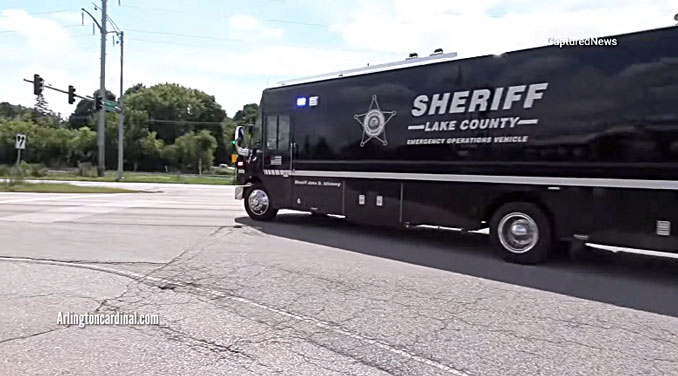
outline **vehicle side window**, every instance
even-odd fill
[[[285,115],[278,116],[278,150],[285,150],[289,148],[290,142],[290,117]]]
[[[277,122],[278,118],[277,116],[267,116],[265,129],[266,135],[266,148],[269,150],[277,150],[278,142],[278,126]]]
[[[276,115],[266,116],[266,126],[265,130],[266,134],[266,146],[267,150],[276,151],[283,151],[288,149],[290,144],[290,117],[286,115],[274,116]]]

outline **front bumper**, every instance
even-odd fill
[[[235,199],[237,200],[241,200],[244,198],[244,194],[246,189],[252,185],[248,184],[246,185],[236,186],[235,189]]]

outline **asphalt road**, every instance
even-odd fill
[[[600,255],[573,262],[561,255],[546,265],[536,267],[507,264],[493,256],[483,235],[419,229],[402,231],[354,226],[336,218],[313,218],[305,214],[283,213],[275,223],[250,222],[230,187],[138,184],[130,186],[148,193],[87,195],[0,193],[0,375],[484,375],[678,375],[678,263],[641,258]],[[159,315],[160,325],[85,326],[57,324],[59,313],[122,312]]]

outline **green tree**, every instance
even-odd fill
[[[235,153],[235,146],[230,142],[234,139],[234,135],[237,124],[233,119],[226,119],[223,123],[223,134],[224,142],[226,143],[226,147],[227,161],[230,162],[230,157],[228,157],[230,154]],[[222,161],[217,159],[216,163],[223,163]]]
[[[163,165],[162,160],[162,152],[165,145],[163,141],[157,138],[156,132],[148,132],[145,137],[141,138],[138,143],[140,147],[140,154],[144,156],[144,158],[141,162],[142,169],[149,170],[157,170]]]
[[[7,102],[2,102],[0,105],[0,118],[11,120],[11,119],[18,120],[25,120],[34,122],[44,126],[52,127],[53,128],[62,127],[66,124],[60,116],[50,111],[43,113],[36,108],[24,107],[20,105],[13,105]]]
[[[144,83],[138,83],[134,85],[126,90],[125,91],[123,95],[123,97],[127,97],[129,95],[133,94],[142,90],[146,88],[143,84]]]
[[[167,83],[152,86],[148,88],[141,88],[125,98],[125,106],[131,109],[147,112],[149,120],[149,130],[156,132],[159,138],[167,144],[172,144],[179,137],[189,132],[209,129],[216,138],[221,130],[219,125],[226,117],[226,113],[213,97],[199,90],[189,88],[176,84]]]
[[[215,151],[218,145],[217,139],[213,136],[206,130],[202,130],[197,132],[195,136],[196,140],[197,152],[198,159],[202,161],[202,170],[209,170],[214,163]]]
[[[82,99],[77,103],[76,108],[69,118],[68,122],[71,128],[76,129],[85,126],[96,129],[97,120],[95,117],[95,106],[93,101],[88,99]],[[106,100],[110,100],[115,101],[117,96],[108,90],[106,92]],[[93,98],[98,95],[100,91],[96,90],[92,95]]]
[[[70,130],[63,128],[54,128],[41,125],[29,120],[14,120],[0,119],[0,163],[14,163],[16,159],[16,151],[14,147],[16,134],[20,133],[27,135],[27,141],[26,148],[22,153],[22,159],[28,162],[39,162],[54,166],[64,164],[69,162],[69,155],[68,140],[73,137]]]
[[[242,110],[237,111],[233,119],[238,126],[242,126],[252,124],[254,124],[258,115],[259,107],[256,103],[252,103],[244,105]]]
[[[203,170],[209,170],[214,161],[214,152],[217,146],[217,142],[215,137],[211,135],[209,131],[205,130],[197,132],[190,132],[178,138],[175,143],[176,149],[176,157],[178,165],[182,170],[186,171],[197,172],[201,161]],[[165,150],[166,154],[175,151]]]
[[[97,143],[97,135],[93,130],[87,127],[82,127],[73,131],[72,136],[68,141],[68,146],[71,156],[71,163],[80,162],[94,162],[97,148],[96,141]]]
[[[166,164],[168,170],[180,169],[179,161],[180,157],[179,147],[175,144],[170,145],[165,145],[161,152],[161,156],[163,160]]]
[[[29,120],[11,119],[0,119],[0,163],[12,163],[16,160],[15,139],[17,133],[25,134],[27,137],[27,149],[23,152],[24,160],[29,160],[34,158],[35,148],[34,144],[37,140],[37,124]]]
[[[181,170],[188,171],[194,171],[197,167],[197,145],[194,132],[190,132],[176,139],[175,145],[176,147],[176,155],[177,165]]]

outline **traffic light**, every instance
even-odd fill
[[[232,140],[232,144],[235,145],[236,145],[236,140]]]
[[[68,92],[68,102],[69,104],[73,104],[75,101],[75,93],[76,89],[71,85],[69,85]]]
[[[34,74],[34,78],[33,82],[34,86],[34,95],[41,95],[43,91],[44,85],[44,80],[38,74]]]
[[[98,95],[96,95],[95,98],[94,103],[95,101],[95,111],[99,112],[102,108],[102,98]]]

